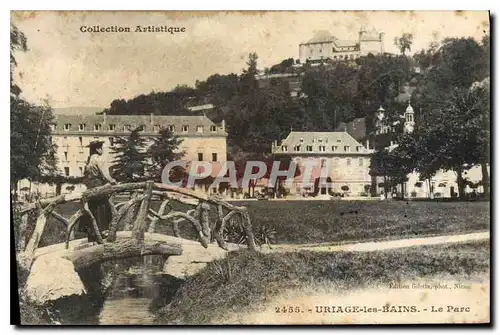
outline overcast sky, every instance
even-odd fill
[[[23,13],[14,13],[11,20],[26,34],[29,50],[26,54],[17,54],[18,68],[16,78],[23,91],[23,95],[28,101],[38,103],[48,97],[52,107],[86,106],[91,107],[106,107],[116,98],[130,99],[139,94],[155,91],[168,91],[180,83],[194,86],[195,80],[203,80],[212,74],[240,73],[250,52],[256,52],[259,56],[258,67],[262,69],[289,57],[298,58],[298,44],[309,39],[319,30],[328,30],[339,39],[356,39],[361,26],[373,27],[386,34],[384,41],[386,52],[398,52],[393,43],[394,37],[406,32],[414,35],[413,52],[425,48],[432,42],[447,37],[471,36],[479,40],[489,29],[488,12],[442,12],[430,11],[408,12],[257,12],[242,14],[235,12],[190,13],[170,12],[77,12],[67,13],[39,12],[35,14]],[[186,33],[81,33],[80,26],[127,26],[134,30],[137,25],[148,25],[185,27]]]

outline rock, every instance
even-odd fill
[[[26,283],[26,293],[29,300],[37,304],[42,305],[50,301],[54,301],[61,298],[75,295],[79,296],[87,293],[78,273],[74,269],[73,263],[69,260],[53,255],[42,255],[36,259],[32,265],[31,270]]]

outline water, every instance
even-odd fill
[[[101,277],[101,284],[110,278],[110,274],[113,279],[111,286],[105,296],[97,294],[86,296],[82,302],[68,302],[58,306],[58,310],[66,310],[63,324],[108,325],[153,325],[155,318],[155,310],[166,305],[183,281],[161,273],[164,260],[159,256],[147,256],[142,259],[129,259],[106,265],[105,275]],[[74,305],[78,306],[78,310],[74,310]]]

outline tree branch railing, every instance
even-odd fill
[[[147,181],[148,182],[127,183],[115,185],[106,185],[88,190],[84,192],[61,195],[57,197],[44,199],[20,209],[24,230],[20,235],[21,240],[18,244],[25,249],[21,257],[23,266],[29,269],[49,216],[53,217],[65,227],[65,248],[68,249],[70,240],[74,239],[74,230],[80,218],[86,215],[91,219],[91,229],[96,237],[98,244],[114,243],[116,239],[116,233],[119,229],[126,230],[132,230],[132,239],[139,243],[143,243],[145,232],[154,233],[159,224],[170,221],[174,236],[181,237],[179,224],[188,222],[195,230],[199,241],[206,249],[211,242],[215,240],[220,247],[227,250],[227,244],[223,237],[224,230],[228,222],[235,216],[239,216],[246,236],[248,250],[256,250],[251,220],[246,208],[233,205],[220,199],[200,194],[188,189]],[[96,220],[89,207],[88,201],[97,198],[102,199],[108,197],[112,216],[109,226],[109,234],[105,239],[99,230]],[[64,204],[69,202],[79,203],[79,208],[69,219],[54,210],[56,206]],[[28,216],[38,210],[36,223],[32,234],[25,246],[26,238],[25,234]],[[131,199],[114,204],[110,197],[125,192],[131,193]],[[173,210],[172,202],[178,202],[191,207],[185,212]],[[162,201],[158,211],[151,208],[151,202],[155,197]],[[210,210],[214,210],[217,215],[217,220],[210,220]]]

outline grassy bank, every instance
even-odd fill
[[[255,231],[262,225],[271,226],[276,230],[276,243],[309,243],[363,241],[446,234],[457,234],[490,229],[490,204],[486,202],[437,202],[373,201],[248,201],[234,203],[248,208]],[[40,243],[41,246],[64,241],[64,227],[53,218],[49,219]],[[58,212],[68,217],[78,210],[77,204],[69,203],[58,207]],[[197,235],[187,222],[180,225],[181,235],[185,238],[196,239]],[[171,224],[161,223],[157,225],[157,232],[173,235]],[[174,209],[186,211],[187,207],[181,204],[176,204]],[[156,210],[160,205],[157,201],[153,206]],[[86,235],[78,232],[76,237],[83,237]],[[214,220],[216,213],[211,213]]]
[[[489,272],[489,241],[470,243],[408,248],[376,252],[356,253],[347,252],[337,253],[316,253],[312,252],[264,254],[243,251],[230,253],[226,259],[212,262],[203,270],[187,280],[174,296],[172,302],[161,311],[157,320],[157,324],[204,324],[223,319],[227,312],[247,312],[260,306],[273,297],[277,296],[288,290],[306,288],[316,285],[332,286],[342,291],[379,285],[420,277],[437,276],[468,278]]]

